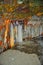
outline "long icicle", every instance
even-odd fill
[[[13,24],[11,22],[10,31],[10,42],[11,48],[14,47],[14,33]]]

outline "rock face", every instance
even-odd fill
[[[41,65],[39,59],[38,61],[38,56],[35,54],[26,54],[26,53],[15,50],[9,50],[5,52],[0,55],[0,65]]]

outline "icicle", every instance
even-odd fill
[[[15,25],[15,42],[17,42],[17,25]]]
[[[14,45],[14,31],[12,23],[11,22],[10,31],[10,41],[11,49]]]
[[[32,27],[32,39],[35,35],[34,34],[34,24]]]
[[[6,26],[5,34],[4,41],[4,45],[7,49],[7,40],[8,30],[8,26]]]

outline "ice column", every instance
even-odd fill
[[[22,25],[18,25],[18,42],[22,42]]]
[[[40,23],[40,35],[41,35],[43,30],[42,29],[42,25]]]

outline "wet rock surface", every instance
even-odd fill
[[[9,50],[5,52],[0,55],[0,64],[5,65],[41,65],[37,55],[35,54],[29,54],[15,50]]]

